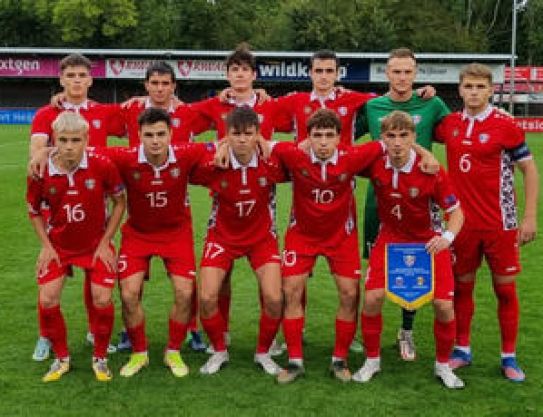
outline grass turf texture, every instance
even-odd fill
[[[162,364],[162,352],[167,338],[167,315],[173,297],[162,264],[153,262],[151,282],[146,286],[144,299],[151,365],[130,380],[120,377],[117,373],[129,356],[119,353],[110,356],[110,365],[116,375],[110,384],[96,382],[90,367],[91,347],[85,344],[86,318],[83,307],[81,274],[67,281],[63,296],[63,310],[67,321],[73,368],[59,383],[43,384],[40,379],[51,363],[35,363],[30,358],[37,334],[34,264],[39,247],[27,217],[24,199],[28,126],[0,126],[0,220],[2,260],[0,266],[0,416],[71,415],[179,416],[298,416],[326,415],[419,416],[478,416],[543,415],[543,406],[540,398],[543,369],[539,349],[543,343],[540,325],[541,292],[540,288],[542,239],[522,249],[523,272],[518,283],[522,313],[518,350],[520,362],[527,374],[526,383],[516,385],[500,377],[499,360],[499,338],[496,315],[496,306],[487,268],[480,271],[476,293],[476,313],[473,325],[474,365],[457,373],[466,381],[466,389],[459,392],[446,391],[433,377],[434,346],[432,331],[433,310],[427,305],[419,312],[415,325],[418,359],[412,363],[402,363],[393,347],[400,317],[399,309],[390,302],[385,303],[382,358],[383,370],[370,384],[340,384],[327,375],[334,337],[334,314],[337,303],[336,290],[325,263],[320,260],[310,281],[305,353],[307,377],[289,386],[279,386],[253,364],[259,313],[256,281],[246,261],[238,261],[233,279],[230,363],[219,375],[202,377],[197,370],[208,359],[206,354],[194,353],[183,347],[182,354],[191,371],[188,377],[176,380]],[[209,207],[207,190],[194,187],[190,189],[195,229],[196,255],[200,258]],[[278,192],[278,217],[281,232],[285,228],[290,202],[289,185],[280,185]],[[543,167],[543,136],[531,135],[528,141],[539,167]],[[349,364],[353,372],[363,363],[363,356],[351,354]],[[121,326],[119,297],[116,292],[116,322],[114,340]],[[366,181],[360,180],[356,193],[361,211]],[[538,218],[541,226],[543,209],[539,209]],[[284,354],[278,361],[284,365],[287,358]],[[437,152],[442,158],[443,150],[437,147]]]

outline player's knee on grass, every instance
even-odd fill
[[[384,289],[376,289],[372,290],[367,290],[365,294],[363,310],[365,315],[371,316],[379,314],[381,312],[383,303],[384,301],[385,293]]]
[[[438,321],[443,322],[448,322],[454,319],[454,315],[453,300],[446,300],[434,299],[433,304],[434,304],[435,316]]]

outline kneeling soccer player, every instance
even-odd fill
[[[123,187],[118,171],[109,160],[86,150],[89,125],[80,115],[72,112],[62,112],[52,124],[54,141],[56,148],[50,156],[43,178],[28,178],[27,199],[31,220],[42,246],[36,265],[39,287],[39,307],[47,339],[51,341],[56,357],[49,371],[43,378],[44,382],[59,380],[70,368],[70,358],[67,343],[66,327],[60,307],[61,294],[66,276],[71,274],[73,265],[82,268],[90,282],[95,318],[95,339],[92,366],[98,381],[110,381],[112,375],[107,365],[107,350],[113,326],[114,316],[114,306],[111,298],[116,276],[116,256],[111,241],[120,223],[125,206]],[[40,209],[44,204],[50,208],[50,217],[46,227]],[[110,217],[106,218],[106,196],[114,202]]]
[[[382,224],[374,247],[371,251],[365,285],[366,289],[361,317],[362,335],[367,359],[364,364],[352,377],[357,382],[368,382],[380,369],[380,338],[382,330],[382,317],[381,312],[385,294],[385,254],[388,243],[425,243],[427,251],[433,256],[435,275],[434,307],[435,311],[434,332],[436,347],[435,374],[447,388],[463,388],[465,383],[453,373],[448,364],[448,359],[453,347],[455,331],[455,319],[453,305],[454,284],[449,247],[462,226],[463,215],[446,173],[442,168],[435,176],[422,173],[418,166],[417,156],[410,148],[415,141],[415,125],[411,117],[406,112],[394,111],[382,120],[381,137],[387,147],[387,156],[374,164],[361,174],[369,177],[375,189],[379,217]],[[434,201],[449,215],[447,230],[441,234],[434,231],[432,226],[431,207]]]

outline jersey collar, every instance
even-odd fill
[[[326,101],[334,101],[336,98],[336,92],[334,88],[327,96],[323,97],[317,95],[316,91],[314,89],[310,94],[310,101],[318,101],[322,104]]]
[[[252,157],[248,164],[244,165],[241,164],[235,156],[231,148],[229,148],[230,160],[231,166],[234,170],[238,170],[244,168],[257,168],[258,164],[258,160],[257,153],[255,152]]]
[[[174,153],[173,148],[170,144],[168,147],[168,157],[166,161],[162,166],[158,168],[159,170],[164,168],[169,164],[174,163],[177,161]],[[143,146],[143,144],[140,144],[138,148],[138,162],[142,164],[147,163],[151,165],[147,158],[146,158]]]
[[[408,161],[402,167],[398,169],[393,166],[390,161],[390,159],[388,155],[386,156],[385,167],[387,169],[391,169],[397,172],[409,173],[412,171],[416,158],[416,152],[412,149],[411,148]]]
[[[323,165],[331,164],[333,165],[337,165],[339,153],[337,149],[334,152],[332,156],[325,160],[322,160],[316,156],[313,150],[314,149],[310,149],[310,158],[312,163],[315,164],[317,163]]]
[[[481,122],[488,118],[492,112],[494,108],[491,104],[488,104],[485,110],[478,114],[474,116],[470,116],[466,111],[465,109],[463,110],[462,115],[462,120],[477,121]]]
[[[242,102],[238,101],[234,98],[229,98],[227,101],[230,105],[238,107],[247,106],[251,108],[254,108],[256,104],[258,99],[257,95],[253,90],[253,93],[251,97],[247,100]]]
[[[74,111],[78,113],[79,113],[81,109],[88,110],[89,104],[89,103],[88,99],[85,99],[82,103],[78,104],[75,104],[65,101],[62,104],[63,109],[66,110]]]
[[[155,107],[151,101],[150,97],[147,97],[144,104],[144,108],[147,109]],[[167,110],[168,113],[174,113],[175,110],[170,100],[170,104]]]
[[[66,175],[67,173],[60,170],[53,162],[53,158],[57,151],[53,151],[49,157],[48,162],[48,171],[50,176],[60,175]],[[82,158],[78,166],[68,174],[72,174],[80,169],[88,169],[88,160],[87,153],[88,152],[84,151]]]

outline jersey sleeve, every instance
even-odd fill
[[[36,217],[41,215],[42,192],[43,186],[43,180],[38,178],[28,177],[27,179],[27,183],[26,200],[28,209],[28,213],[29,217]]]
[[[353,106],[355,109],[359,109],[363,106],[370,100],[377,97],[378,96],[374,93],[364,93],[356,91],[349,91],[348,95],[349,94],[352,101]]]
[[[349,165],[349,171],[355,174],[366,171],[371,166],[385,154],[385,147],[382,141],[372,141],[356,146],[348,147]]]
[[[218,168],[215,167],[213,159],[213,155],[210,153],[205,154],[203,159],[199,161],[199,163],[194,166],[190,174],[189,179],[190,184],[199,185],[207,187],[211,186],[214,179],[215,179]]]
[[[356,115],[355,126],[355,138],[358,139],[368,133],[369,131],[368,115],[367,104],[360,109],[358,111]]]
[[[104,187],[105,191],[108,195],[116,196],[122,194],[125,188],[123,183],[119,172],[117,168],[111,160],[104,158],[104,175],[105,183]]]
[[[271,104],[273,107],[273,127],[275,132],[289,133],[294,130],[293,116],[292,116],[291,112],[285,110],[279,102],[278,99],[273,99],[273,103]]]
[[[436,202],[444,211],[448,213],[452,211],[457,208],[460,204],[451,182],[448,175],[445,170],[441,167],[439,171],[435,176],[435,180],[434,193],[433,197]]]
[[[294,168],[297,164],[296,163],[299,159],[300,155],[303,156],[303,151],[300,150],[295,143],[291,142],[277,142],[273,147],[271,155],[272,160],[281,165],[283,170],[290,170]]]
[[[433,133],[433,140],[436,142],[441,143],[445,143],[447,139],[447,134],[451,127],[450,126],[450,117],[446,115],[435,127]]]
[[[127,132],[125,120],[121,106],[118,104],[105,104],[103,105],[106,116],[107,126],[107,134],[110,136],[114,136],[121,137],[125,136]]]
[[[192,108],[192,104],[187,106],[187,129],[189,133],[190,138],[211,129],[213,124],[212,120],[206,112],[200,112]]]
[[[196,116],[202,117],[208,124],[212,124],[214,120],[213,115],[214,117],[214,111],[215,103],[219,100],[215,97],[211,98],[192,103],[190,106],[192,111],[196,112]]]
[[[49,107],[42,107],[36,113],[32,122],[31,129],[31,137],[34,135],[46,135],[50,142],[52,139],[52,127],[51,125],[54,120],[52,117],[53,113],[49,111]]]
[[[450,114],[450,110],[444,101],[439,97],[435,97],[434,99],[436,104],[435,103],[436,109],[436,119],[435,117],[436,122],[439,122],[449,114]]]

